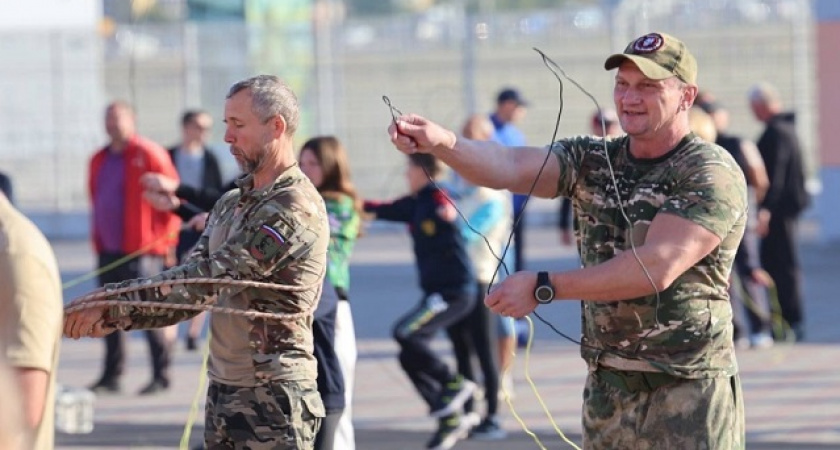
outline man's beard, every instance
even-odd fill
[[[242,173],[249,174],[254,174],[263,164],[265,160],[268,153],[267,148],[262,148],[254,158],[249,158],[242,153],[241,160],[237,160],[237,163]]]

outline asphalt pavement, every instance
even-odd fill
[[[840,243],[820,243],[806,238],[802,245],[808,339],[804,343],[761,350],[743,350],[738,353],[747,411],[747,440],[749,449],[840,449],[840,309],[835,302],[840,291]],[[351,265],[353,304],[359,351],[353,411],[359,450],[423,449],[435,425],[396,361],[397,346],[389,339],[392,322],[419,298],[410,242],[403,228],[382,228],[369,233],[359,240]],[[93,432],[85,434],[57,433],[57,449],[92,449],[177,448],[186,429],[190,431],[190,445],[201,443],[204,387],[201,352],[186,352],[181,339],[174,356],[172,389],[161,395],[146,397],[135,394],[151,377],[147,346],[140,333],[132,333],[136,338],[130,340],[122,394],[96,397]],[[532,351],[518,350],[513,371],[515,386],[512,402],[501,407],[504,428],[510,433],[506,440],[489,442],[463,441],[454,448],[461,450],[498,450],[575,448],[560,435],[581,446],[581,396],[586,370],[576,347],[536,320]],[[64,339],[57,381],[71,387],[84,387],[95,380],[101,368],[104,345],[99,340],[85,339],[77,341]],[[572,249],[561,247],[555,228],[540,226],[529,229],[526,256],[528,269],[564,270],[579,265]],[[95,266],[89,243],[82,241],[55,241],[54,245],[64,281],[75,280]],[[540,309],[542,316],[567,335],[578,336],[581,330],[578,302],[558,302]],[[65,302],[92,289],[94,284],[90,279],[65,290]],[[440,338],[436,344],[444,351],[450,350],[446,341]],[[198,414],[189,415],[194,406]]]

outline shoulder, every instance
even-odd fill
[[[608,154],[612,157],[624,147],[626,143],[626,136],[611,138],[606,138],[590,135],[580,135],[562,139],[555,142],[549,146],[556,155],[563,157],[571,158],[579,162],[583,162],[587,155],[598,155],[602,157],[598,158],[590,158],[602,162],[606,161],[605,155]]]
[[[234,185],[227,191],[221,196],[217,202],[217,204],[222,203],[228,203],[237,201],[241,194],[240,188]]]
[[[204,152],[204,156],[205,160],[210,161],[213,163],[218,163],[218,159],[215,153],[212,149],[212,148],[208,146],[204,146],[203,148]]]
[[[276,184],[267,195],[267,200],[261,209],[266,214],[280,214],[286,216],[293,216],[304,221],[318,221],[325,217],[326,207],[323,199],[319,193],[304,175],[290,174],[290,178],[284,182]]]
[[[716,144],[710,143],[695,136],[683,149],[676,154],[674,159],[670,164],[670,169],[675,173],[671,174],[682,187],[689,191],[715,192],[715,196],[736,197],[746,197],[746,181],[743,171],[734,158],[727,150]]]
[[[102,160],[105,156],[107,148],[108,147],[100,147],[94,152],[90,159],[90,164],[93,165],[97,164],[102,161]]]
[[[132,144],[140,151],[158,154],[168,154],[168,151],[159,144],[143,136],[139,135],[136,135],[131,138],[132,140]]]
[[[46,238],[34,223],[21,214],[13,213],[6,216],[0,224],[0,251],[21,268],[25,268],[32,276],[32,280],[44,280],[45,273],[50,278],[57,280],[58,274],[57,263],[52,249]]]
[[[705,167],[711,165],[722,165],[728,167],[733,170],[740,170],[739,166],[732,155],[728,150],[717,144],[706,141],[696,136],[695,135],[677,155],[677,164],[688,170]]]

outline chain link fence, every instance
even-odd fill
[[[392,150],[385,132],[391,116],[381,97],[385,94],[402,112],[416,112],[458,129],[469,114],[491,112],[498,89],[516,86],[529,102],[528,113],[519,125],[532,145],[548,144],[561,103],[560,86],[534,48],[548,55],[604,105],[611,105],[612,75],[602,69],[606,55],[620,51],[634,37],[655,30],[674,34],[686,42],[698,59],[700,88],[712,92],[731,112],[731,131],[756,139],[762,127],[751,116],[747,99],[748,87],[761,80],[777,85],[787,107],[795,110],[811,170],[815,169],[814,29],[809,0],[627,0],[603,6],[509,12],[488,9],[468,12],[461,3],[435,7],[424,12],[363,19],[316,10],[315,18],[237,22],[192,22],[145,24],[118,24],[113,34],[103,35],[88,32],[4,33],[0,29],[0,86],[6,94],[0,98],[0,170],[13,176],[18,206],[32,213],[85,215],[88,207],[85,183],[88,157],[106,141],[103,123],[105,103],[120,98],[136,105],[139,132],[167,146],[179,140],[179,117],[185,107],[203,107],[217,119],[211,138],[231,177],[237,172],[224,144],[221,120],[225,95],[231,83],[256,73],[275,73],[288,80],[299,95],[304,113],[299,142],[314,134],[336,134],[348,147],[355,181],[363,195],[380,198],[404,193],[403,158]],[[563,82],[560,136],[587,133],[588,118],[596,106],[569,82]]]

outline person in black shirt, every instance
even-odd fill
[[[805,187],[805,178],[800,141],[796,133],[794,114],[790,112],[783,112],[778,93],[770,84],[762,83],[752,87],[749,96],[750,104],[755,118],[767,125],[757,144],[766,167],[770,183],[768,191],[760,204],[757,226],[759,235],[763,236],[760,247],[761,263],[775,281],[783,319],[789,325],[795,340],[804,339],[804,319],[801,286],[801,273],[796,236],[796,226],[801,212],[809,206],[810,199]]]
[[[460,412],[462,406],[471,396],[477,385],[451,369],[441,356],[435,353],[430,344],[437,333],[458,322],[469,314],[476,301],[474,290],[475,279],[463,238],[457,226],[457,212],[444,193],[432,180],[440,174],[441,166],[434,156],[426,154],[413,154],[408,156],[409,162],[406,174],[411,193],[390,203],[364,202],[364,210],[379,219],[407,223],[412,239],[423,296],[418,304],[397,321],[392,334],[400,346],[399,359],[402,367],[430,409],[430,415],[439,419],[438,430],[427,444],[427,448],[450,448],[458,440],[466,437],[472,424],[462,418]]]

